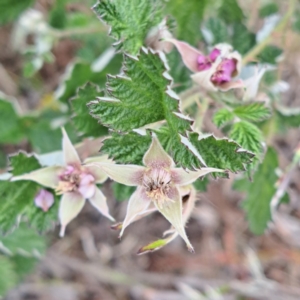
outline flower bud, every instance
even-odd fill
[[[47,212],[51,206],[52,206],[54,202],[54,198],[53,194],[48,191],[44,189],[40,189],[40,190],[36,196],[34,200],[34,202],[36,206],[41,208],[44,212]]]

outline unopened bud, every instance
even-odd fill
[[[40,189],[40,190],[36,196],[34,200],[34,202],[36,206],[41,208],[44,212],[47,212],[51,206],[52,206],[54,202],[54,198],[53,194],[48,191],[44,189]]]

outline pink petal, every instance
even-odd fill
[[[120,165],[108,163],[95,163],[91,165],[87,165],[88,169],[90,166],[94,166],[98,167],[103,171],[113,180],[128,186],[135,186],[140,185],[142,184],[142,180],[145,169],[145,167],[133,165]]]
[[[64,160],[66,165],[70,165],[77,164],[75,165],[81,164],[81,162],[77,152],[75,148],[72,144],[64,128],[62,128],[63,139],[62,143],[62,147],[64,156]]]
[[[95,183],[102,183],[106,181],[108,177],[106,173],[100,168],[97,166],[89,165],[86,169],[88,173],[92,174],[95,180]]]
[[[148,208],[151,202],[151,200],[146,194],[146,190],[142,187],[138,187],[137,189],[132,195],[129,200],[127,208],[126,216],[123,223],[122,229],[119,236],[120,237],[122,236],[126,227],[136,220],[138,216],[144,214],[145,212]]]
[[[62,196],[59,209],[59,216],[61,227],[60,233],[60,237],[63,237],[65,233],[65,229],[66,227],[69,223],[71,221],[77,216],[84,206],[85,200],[80,193],[77,193],[73,192],[71,193],[66,193]]]
[[[47,212],[51,206],[52,206],[54,202],[54,198],[53,194],[48,191],[44,189],[40,189],[40,190],[36,196],[34,200],[34,202],[36,206],[41,208],[44,212]]]
[[[186,43],[175,39],[167,39],[165,40],[174,44],[181,55],[183,61],[187,68],[188,68],[193,72],[198,72],[198,57],[203,55],[200,51]]]
[[[219,49],[215,48],[210,52],[209,57],[212,62],[216,62],[215,61],[219,56],[221,53],[221,51]]]
[[[182,202],[180,194],[177,188],[176,187],[172,187],[167,195],[169,199],[164,201],[162,206],[156,201],[154,202],[157,208],[164,217],[169,221],[186,243],[187,246],[190,252],[194,252],[193,247],[190,242],[186,234],[184,227],[182,206]]]
[[[53,189],[57,187],[59,181],[59,177],[60,173],[65,169],[63,167],[55,166],[50,166],[52,167],[48,167],[37,170],[26,174],[14,177],[11,178],[11,181],[28,180],[36,182],[46,187],[53,188]]]
[[[109,209],[107,205],[106,198],[103,194],[100,189],[96,187],[94,195],[89,200],[92,205],[103,215],[112,221],[115,221],[113,217],[109,214]]]
[[[78,188],[78,190],[85,199],[91,198],[95,193],[96,188],[95,184],[95,180],[93,176],[89,174],[81,174],[81,179],[80,184]]]
[[[197,171],[186,171],[181,168],[173,168],[175,169],[171,169],[172,179],[173,183],[177,185],[182,186],[187,185],[192,183],[200,177],[201,177],[212,172],[223,172],[225,171],[221,169],[211,168],[203,168]]]
[[[173,159],[169,156],[165,150],[164,150],[156,137],[153,137],[152,140],[150,147],[145,154],[143,158],[143,163],[148,167],[161,168],[165,167],[169,168],[174,165]]]

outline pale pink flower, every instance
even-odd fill
[[[212,91],[221,90],[225,91],[234,88],[240,88],[244,86],[242,81],[232,79],[240,73],[241,65],[241,56],[237,51],[233,51],[231,46],[227,44],[221,44],[215,45],[212,51],[207,55],[205,55],[195,48],[184,42],[174,39],[165,39],[174,44],[179,52],[185,65],[194,73],[191,77],[196,83],[208,90]]]
[[[173,226],[178,233],[185,241],[189,250],[193,252],[193,248],[188,239],[184,227],[182,208],[182,203],[179,188],[193,182],[198,178],[212,172],[223,172],[223,170],[212,168],[203,168],[200,170],[187,172],[181,168],[176,168],[172,158],[164,151],[157,138],[154,137],[150,147],[143,157],[143,162],[146,167],[135,165],[119,165],[108,163],[94,163],[93,165],[98,167],[105,171],[110,178],[120,183],[130,186],[137,186],[137,190],[134,192],[129,200],[126,216],[121,229],[120,237],[122,236],[125,229],[128,225],[136,220],[139,216],[148,214],[156,208]]]
[[[47,212],[54,202],[54,198],[53,194],[48,191],[44,189],[40,189],[36,196],[35,197],[34,202],[36,206],[41,208],[44,212]]]
[[[62,128],[63,136],[63,140],[62,144],[65,164],[64,166],[52,166],[44,168],[19,176],[13,177],[11,181],[24,180],[29,180],[34,181],[46,187],[55,189],[57,194],[62,194],[59,210],[59,217],[61,226],[60,237],[64,236],[67,224],[77,216],[82,209],[87,198],[93,206],[103,215],[113,221],[114,219],[110,216],[106,200],[106,198],[101,191],[96,185],[98,183],[102,183],[107,179],[107,175],[100,169],[94,166],[82,166],[80,159],[65,130]],[[89,159],[85,162],[103,161],[103,157]]]

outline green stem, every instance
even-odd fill
[[[244,56],[243,61],[243,65],[245,65],[249,62],[253,60],[265,47],[271,43],[273,39],[272,34],[275,32],[280,32],[284,29],[286,25],[293,13],[294,13],[296,0],[290,0],[288,9],[286,13],[282,19],[268,36],[262,41],[258,44],[249,52]]]

